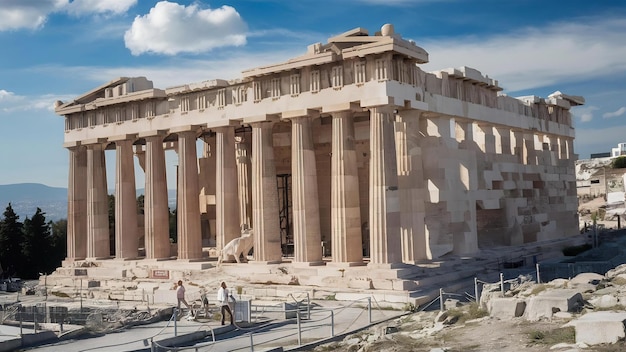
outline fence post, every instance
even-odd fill
[[[537,283],[539,284],[541,283],[540,274],[540,264],[538,263],[536,263],[536,271]]]
[[[479,307],[480,305],[480,298],[478,294],[478,281],[477,277],[474,278],[474,282],[475,300]]]
[[[439,291],[440,311],[442,312],[444,311],[444,307],[443,294],[443,290],[441,287],[439,290]]]
[[[300,311],[298,310],[296,310],[297,321],[298,335],[298,346],[301,346],[302,343],[301,338],[301,326]]]
[[[331,310],[331,337],[334,337],[334,312],[335,311]]]
[[[372,312],[371,297],[368,297],[368,321],[371,325],[372,321]]]
[[[307,298],[307,319],[310,320],[311,320],[310,305],[311,307],[310,301],[310,297],[309,292],[306,292]]]
[[[504,296],[504,278],[503,273],[500,273],[500,282],[501,294],[503,298]]]
[[[174,336],[177,336],[177,326],[178,314],[178,310],[176,307],[174,310]]]

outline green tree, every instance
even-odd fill
[[[55,222],[50,221],[49,224],[51,231],[51,239],[50,237],[51,251],[48,257],[47,255],[44,272],[49,273],[55,270],[67,256],[67,219],[61,219]]]
[[[626,168],[626,156],[620,156],[613,159],[611,166],[611,167],[615,169]]]
[[[51,236],[49,224],[47,223],[44,212],[38,207],[36,212],[30,220],[28,217],[24,220],[23,227],[23,242],[21,243],[23,260],[23,267],[18,270],[21,277],[31,279],[39,277],[39,273],[47,271],[46,262],[46,258],[50,252],[51,248]]]
[[[175,243],[177,243],[177,209],[176,209],[169,211],[169,232],[170,242]]]
[[[19,216],[14,211],[10,202],[3,214],[3,218],[0,222],[0,262],[5,272],[4,276],[12,276],[18,273],[23,264],[22,260],[21,245],[23,237],[22,229],[23,225],[19,220]]]
[[[110,255],[115,256],[115,196],[111,193],[108,197],[108,209],[109,229],[110,251]]]

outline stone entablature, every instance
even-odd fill
[[[438,258],[446,253],[471,254],[481,248],[498,245],[517,245],[577,234],[573,139],[574,135],[569,108],[583,103],[585,99],[556,92],[547,98],[532,96],[517,98],[502,95],[498,82],[469,67],[426,73],[417,66],[429,60],[426,51],[396,34],[389,24],[374,36],[359,28],[310,46],[305,55],[281,63],[244,71],[240,79],[229,81],[216,79],[159,90],[143,77],[116,79],[69,102],[57,104],[56,112],[66,118],[64,146],[70,151],[70,186],[68,224],[68,258],[106,257],[106,186],[104,150],[116,148],[116,207],[123,208],[134,197],[132,152],[138,156],[146,177],[145,249],[147,258],[169,257],[163,218],[167,218],[164,149],[174,148],[178,155],[178,259],[200,259],[203,245],[222,247],[237,235],[241,224],[254,229],[255,261],[280,262],[283,239],[279,228],[280,206],[276,175],[291,177],[292,218],[280,220],[293,223],[291,241],[295,261],[317,266],[325,254],[331,254],[334,263],[358,266],[366,255],[374,267]],[[116,257],[127,258],[138,256],[134,243],[142,236],[116,225]],[[197,158],[196,139],[203,139],[203,157]],[[128,216],[123,219],[131,228],[142,222]],[[322,252],[320,241],[332,250]]]
[[[232,120],[244,123],[270,119],[275,116],[279,117],[286,111],[309,109],[323,111],[324,107],[356,102],[362,108],[389,103],[399,108],[418,108],[459,118],[469,118],[512,128],[529,129],[573,138],[574,134],[568,112],[571,97],[561,95],[543,99],[538,97],[518,99],[497,94],[501,89],[496,81],[471,68],[447,69],[432,73],[423,72],[417,65],[427,61],[427,54],[414,44],[396,37],[368,37],[365,30],[347,32],[348,36],[339,36],[325,45],[314,45],[315,49],[300,58],[290,60],[286,63],[244,71],[243,79],[228,81],[218,79],[174,87],[163,90],[153,89],[150,81],[142,86],[144,91],[123,90],[127,82],[146,78],[120,78],[105,86],[104,93],[121,92],[110,97],[102,97],[83,104],[67,103],[57,107],[57,113],[66,116],[66,142],[70,143],[119,134],[114,124],[132,123],[137,125],[121,127],[128,133],[189,125],[213,127],[230,125]],[[383,39],[394,43],[383,46],[380,42],[366,43],[373,39]],[[378,45],[364,53],[355,50],[374,44]],[[473,112],[479,109],[488,113],[482,116]],[[338,44],[353,45],[340,50]],[[405,44],[400,51],[398,43]]]

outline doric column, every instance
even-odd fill
[[[116,170],[115,193],[115,244],[116,248],[115,253],[117,259],[133,259],[138,256],[137,213],[137,208],[135,178],[133,156],[133,145],[131,140],[120,140],[115,142],[116,146]]]
[[[292,187],[294,243],[294,262],[303,262],[313,264],[318,264],[322,262],[319,204],[315,153],[312,135],[311,117],[296,117],[292,119]]]
[[[398,163],[398,179],[400,194],[400,228],[402,243],[402,261],[406,263],[413,263],[432,258],[425,232],[425,221],[424,189],[421,142],[419,131],[419,125],[420,111],[403,111],[398,115],[396,125],[396,136]]]
[[[200,228],[199,193],[198,168],[196,145],[196,135],[195,131],[183,131],[178,133],[178,179],[177,190],[178,194],[177,215],[178,222],[177,226],[178,230],[178,259],[198,259],[202,257],[202,244]]]
[[[261,122],[252,124],[252,207],[254,239],[254,256],[256,261],[280,262],[282,258],[279,219],[277,185],[273,146],[272,123]]]
[[[105,158],[105,144],[96,144],[94,145],[89,145],[87,151],[87,257],[94,259],[110,257],[109,221],[108,210],[108,199]]]
[[[77,146],[68,148],[69,152],[68,204],[67,235],[67,260],[78,260],[86,258],[87,254],[87,183],[87,154],[85,146]]]
[[[218,249],[220,249],[234,238],[240,237],[241,233],[239,218],[239,205],[237,188],[238,184],[237,171],[235,159],[235,150],[234,127],[223,127],[216,129],[216,202],[216,244]]]
[[[487,153],[491,154],[495,153],[496,149],[495,142],[495,137],[493,133],[493,125],[486,123],[478,123],[474,125],[475,129],[474,137],[480,148],[483,153]]]
[[[332,113],[332,143],[331,166],[331,226],[332,260],[336,263],[361,263],[363,259],[363,252],[360,209],[359,184],[357,161],[354,139],[354,123],[350,111]]]
[[[236,157],[237,175],[238,189],[239,209],[240,223],[246,225],[250,228],[253,227],[251,209],[251,189],[250,182],[251,176],[250,141],[242,136],[235,137]]]
[[[167,189],[165,161],[165,152],[163,146],[163,137],[159,135],[146,137],[145,165],[145,193],[144,202],[145,250],[147,259],[157,259],[170,257],[169,222],[168,196]]]
[[[393,114],[390,107],[376,107],[370,109],[370,172],[369,189],[370,197],[369,218],[371,253],[370,264],[375,265],[384,264],[389,265],[401,263],[401,243],[399,227],[400,223],[399,201],[396,152],[393,119]]]
[[[518,156],[518,162],[523,165],[527,163],[527,155],[526,148],[524,142],[524,133],[520,130],[513,130],[512,133],[513,139],[512,143],[514,155]]]
[[[499,139],[496,140],[496,153],[507,155],[511,155],[511,129],[508,127],[494,127]]]

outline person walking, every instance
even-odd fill
[[[228,303],[229,298],[234,299],[229,292],[229,291],[225,282],[222,282],[217,294],[217,300],[221,306],[221,314],[222,316],[221,321],[221,325],[224,325],[225,313],[228,312],[230,316],[230,324],[234,326],[234,321],[233,314],[230,307],[229,302]]]
[[[187,302],[185,298],[185,291],[186,291],[184,286],[182,280],[179,280],[177,283],[176,296],[177,294],[177,302],[178,300],[177,307],[180,312],[181,304],[182,303],[188,308],[190,312],[189,313],[190,316],[194,316],[193,311],[190,306]]]

